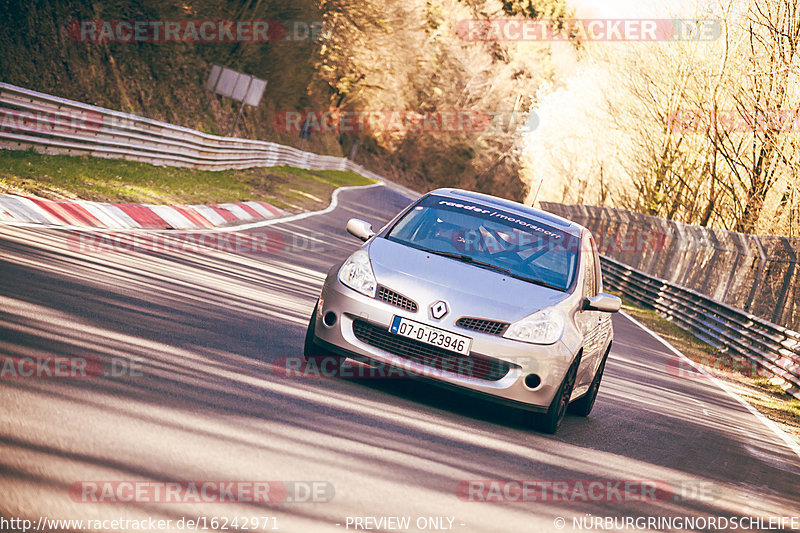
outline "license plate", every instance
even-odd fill
[[[455,334],[447,331],[414,321],[397,316],[394,315],[389,331],[396,334],[464,355],[469,355],[472,339],[468,337]]]

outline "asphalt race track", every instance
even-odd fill
[[[503,532],[578,531],[573,520],[639,517],[758,519],[748,530],[791,531],[793,524],[774,520],[800,515],[800,458],[777,434],[707,377],[691,372],[664,346],[624,316],[614,316],[616,339],[594,412],[586,419],[568,416],[557,436],[547,436],[527,428],[523,416],[415,380],[286,376],[286,363],[301,355],[306,324],[329,266],[353,251],[360,243],[343,231],[347,219],[357,215],[378,227],[410,200],[385,186],[343,190],[333,211],[244,230],[244,234],[268,234],[273,245],[267,253],[108,250],[89,253],[75,247],[83,235],[72,230],[0,226],[0,355],[7,359],[73,357],[101,364],[87,378],[7,376],[0,380],[0,517],[31,521],[35,529],[41,518],[84,520],[172,520],[169,527],[149,531],[199,531],[177,525],[180,520],[217,517],[216,529],[236,517],[268,517],[247,530],[305,532],[330,531],[432,531]],[[274,482],[287,491],[279,501],[173,502],[137,495],[127,502],[92,501],[85,488],[118,482]],[[539,482],[524,498],[507,480]],[[126,531],[77,525],[40,531]],[[463,489],[480,479],[491,502]],[[179,232],[160,233],[159,239],[179,238]],[[0,530],[23,531],[19,521]],[[628,481],[629,492],[616,490]],[[655,494],[639,489],[657,486]]]

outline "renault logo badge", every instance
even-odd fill
[[[429,310],[432,318],[439,320],[446,316],[449,311],[447,303],[443,300],[439,300],[430,306]]]

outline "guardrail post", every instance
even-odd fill
[[[745,254],[746,246],[743,236],[738,233],[730,231],[725,232],[730,241],[734,246],[736,250],[736,253],[732,267],[726,283],[722,292],[719,298],[722,302],[730,303],[729,297],[731,288],[738,273],[741,267],[741,262],[747,255]]]
[[[641,269],[641,258],[637,249],[637,243],[639,238],[640,228],[642,224],[642,214],[628,210],[625,210],[625,216],[627,220],[625,232],[622,242],[623,246],[620,256],[624,263],[635,268]]]
[[[781,236],[780,241],[789,257],[789,265],[779,294],[779,298],[772,316],[772,322],[779,323],[786,323],[781,320],[783,316],[784,312],[788,310],[787,301],[792,279],[794,276],[797,265],[798,259],[797,255],[792,248],[791,244],[787,238]]]
[[[607,248],[610,237],[610,229],[613,217],[609,208],[607,207],[600,207],[600,227],[598,233],[595,234],[596,242],[598,249],[598,253],[602,253]]]
[[[703,294],[707,294],[709,295],[717,291],[709,291],[709,284],[714,274],[714,268],[719,258],[720,252],[720,241],[717,237],[714,230],[709,228],[704,228],[703,232],[712,242],[713,251],[710,259],[705,269],[705,275],[701,284],[700,285],[700,290]],[[716,277],[716,286],[719,286],[720,279]]]
[[[675,222],[675,227],[678,234],[679,244],[676,248],[675,259],[676,263],[671,264],[668,280],[673,283],[685,284],[685,265],[687,261],[687,256],[692,253],[692,249],[696,246],[694,240],[689,230],[685,224],[679,222]]]
[[[696,226],[684,225],[693,240],[693,244],[689,251],[691,257],[686,263],[682,281],[678,284],[696,290],[700,289],[700,279],[701,273],[709,266],[709,245],[707,233],[701,228]]]
[[[596,240],[596,244],[600,247],[605,239],[605,234],[608,223],[607,208],[598,206],[593,208],[591,227],[589,227],[593,234]]]
[[[758,237],[754,235],[753,240],[757,247],[760,258],[760,262],[758,270],[754,278],[752,286],[746,302],[745,303],[744,310],[750,312],[758,287],[762,280],[763,274],[766,266],[767,258],[763,245]]]
[[[622,218],[620,214],[620,210],[609,210],[613,218],[609,220],[608,229],[608,237],[606,240],[605,253],[614,257],[619,257],[618,243],[620,236],[620,229],[622,226]]]
[[[664,279],[668,279],[673,259],[678,253],[680,244],[678,227],[674,221],[668,220],[661,220],[662,226],[665,230],[665,237],[664,244],[658,256],[654,256],[653,261],[648,273]]]

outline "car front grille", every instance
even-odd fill
[[[510,325],[509,323],[477,318],[467,317],[461,317],[455,322],[456,326],[492,335],[502,336]]]
[[[390,304],[415,313],[418,309],[417,303],[402,295],[392,290],[382,286],[379,286],[376,294],[376,298]]]
[[[507,375],[511,367],[510,363],[474,354],[466,356],[391,333],[386,328],[372,324],[363,320],[356,319],[353,323],[353,330],[356,337],[360,341],[395,355],[437,370],[445,371],[468,377],[491,381],[497,381]]]

